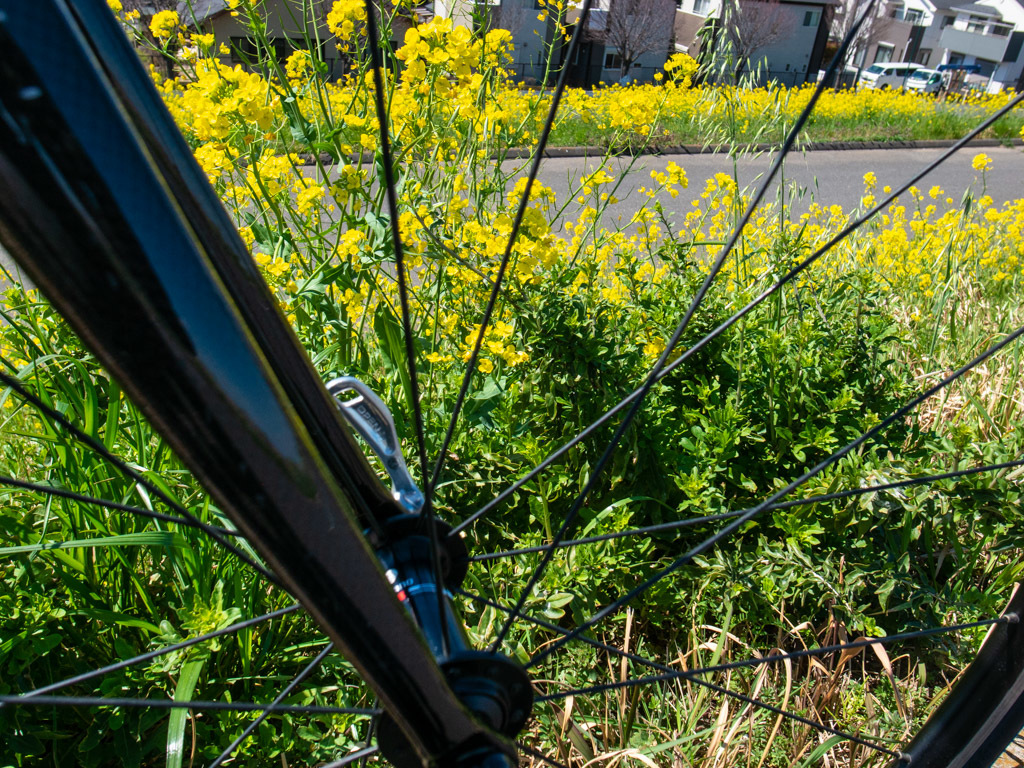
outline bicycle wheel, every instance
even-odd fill
[[[170,292],[170,285],[185,282],[184,296],[201,281],[185,271],[177,253],[166,246],[171,234],[164,231],[148,234],[153,250],[176,255],[172,260],[165,259],[164,266],[125,272],[125,267],[106,268],[100,274],[102,281],[89,274],[95,268],[81,269],[72,259],[53,262],[76,277],[68,283],[81,289],[82,298],[64,293],[62,300],[69,317],[82,328],[108,327],[106,331],[93,330],[87,337],[89,344],[103,351],[105,361],[148,408],[147,415],[170,436],[178,453],[216,495],[222,510],[234,519],[247,521],[246,534],[255,540],[282,539],[287,543],[280,550],[260,548],[265,557],[269,553],[277,576],[283,579],[324,624],[332,625],[332,619],[326,615],[332,608],[340,613],[359,610],[362,615],[370,615],[383,605],[399,609],[387,619],[388,628],[404,627],[402,610],[390,595],[393,588],[379,575],[379,568],[364,548],[352,543],[339,559],[337,551],[323,551],[347,539],[317,541],[325,537],[323,525],[303,524],[300,517],[278,514],[276,517],[263,518],[266,522],[254,525],[245,506],[265,510],[313,509],[334,526],[343,526],[346,516],[338,512],[338,507],[350,511],[371,531],[371,539],[379,534],[380,521],[395,516],[385,511],[390,509],[391,496],[371,482],[361,482],[358,467],[364,464],[344,430],[336,427],[341,422],[321,388],[306,389],[311,380],[307,363],[297,361],[289,335],[283,331],[274,313],[265,311],[263,304],[269,303],[265,289],[255,287],[254,278],[259,277],[246,261],[231,260],[239,250],[203,215],[203,206],[191,197],[198,176],[195,165],[177,166],[173,161],[175,155],[159,153],[160,138],[169,142],[169,130],[155,115],[159,114],[152,95],[142,91],[137,79],[116,88],[132,119],[127,122],[136,133],[143,136],[149,149],[148,161],[139,165],[158,169],[164,185],[175,192],[175,203],[188,213],[187,219],[211,261],[218,245],[224,258],[217,261],[214,283],[218,281],[230,285],[234,295],[229,298],[237,305],[237,313],[227,311],[218,314],[213,308],[222,300],[213,292],[196,297],[191,307],[173,299],[178,295]],[[823,728],[829,736],[820,740],[802,734],[808,744],[801,756],[816,759],[839,742],[852,763],[858,759],[855,749],[882,755],[882,759],[896,758],[904,751],[888,742],[866,736],[864,733],[848,733],[836,726],[816,722],[805,714],[784,711],[787,695],[779,690],[781,706],[758,700],[759,693],[774,684],[764,675],[742,680],[737,672],[735,678],[726,678],[723,685],[707,682],[701,675],[716,673],[728,676],[731,670],[761,667],[761,660],[722,663],[716,657],[724,648],[724,639],[715,648],[715,658],[710,669],[693,670],[692,659],[682,659],[691,668],[679,671],[668,664],[672,654],[658,661],[636,654],[637,643],[646,649],[658,643],[665,630],[649,617],[658,602],[646,606],[648,615],[640,621],[645,625],[641,640],[631,639],[631,618],[624,627],[614,627],[610,632],[623,646],[620,650],[582,634],[597,622],[614,614],[614,611],[656,584],[664,584],[672,573],[680,573],[682,568],[712,547],[720,534],[706,540],[703,536],[688,543],[681,537],[671,546],[680,547],[685,554],[678,558],[678,550],[666,562],[662,551],[652,552],[655,546],[671,551],[668,544],[651,541],[641,544],[640,551],[621,568],[625,572],[643,571],[640,582],[611,599],[591,590],[589,597],[581,574],[588,575],[603,563],[600,559],[585,562],[586,568],[572,567],[571,561],[565,566],[554,583],[545,583],[542,578],[552,579],[555,551],[566,544],[574,519],[581,514],[591,528],[598,529],[608,520],[607,511],[620,509],[612,489],[597,489],[602,501],[587,507],[584,505],[586,492],[592,492],[595,478],[582,483],[584,495],[564,506],[564,520],[556,534],[551,526],[551,518],[544,518],[544,510],[534,512],[534,518],[548,529],[545,531],[546,544],[538,545],[544,564],[525,578],[502,565],[489,566],[496,578],[509,578],[509,583],[519,587],[523,596],[514,607],[500,605],[505,596],[495,589],[490,597],[475,596],[473,599],[486,601],[478,604],[487,608],[476,611],[477,621],[474,627],[478,640],[498,644],[510,637],[513,619],[536,621],[524,613],[527,599],[553,617],[567,606],[578,613],[569,626],[547,623],[544,631],[564,635],[563,639],[552,641],[526,635],[526,640],[519,640],[516,645],[531,640],[537,649],[533,659],[528,662],[528,669],[543,665],[541,673],[533,675],[536,681],[564,675],[562,667],[555,665],[552,650],[563,648],[569,639],[587,642],[603,654],[618,654],[633,666],[620,666],[621,678],[628,678],[627,670],[653,666],[659,674],[638,679],[626,679],[607,686],[605,683],[581,684],[589,682],[576,671],[563,691],[548,686],[534,712],[538,717],[536,723],[553,720],[578,753],[586,758],[589,749],[591,759],[603,751],[606,761],[683,759],[675,750],[695,739],[707,740],[710,752],[715,752],[722,744],[735,742],[735,735],[740,727],[753,732],[759,725],[751,710],[741,712],[738,727],[731,722],[727,729],[704,725],[705,711],[684,710],[684,701],[700,700],[700,695],[685,696],[671,689],[682,680],[688,686],[699,686],[744,702],[744,707],[758,707],[769,724],[758,738],[764,756],[761,761],[770,760],[771,745],[783,717],[795,721],[798,727]],[[983,627],[992,626],[992,635],[973,670],[956,687],[939,714],[938,725],[930,725],[920,739],[904,750],[913,755],[915,763],[933,761],[947,765],[962,759],[970,764],[981,764],[1000,750],[1021,725],[1016,714],[1016,696],[1013,693],[1020,669],[1013,666],[1017,605],[1012,603],[1006,612],[977,620],[955,622],[953,626],[931,626],[902,633],[902,640],[929,633],[943,634],[955,630],[978,633]],[[45,408],[49,403],[80,412],[86,425],[84,433],[116,442],[119,413],[110,416],[110,403],[119,403],[120,391],[103,376],[87,371],[92,364],[73,344],[34,353],[27,365],[14,366],[19,378],[32,382],[38,403],[34,408]],[[257,591],[252,589],[252,582],[232,571],[228,560],[205,559],[192,553],[171,556],[177,551],[195,547],[189,530],[168,535],[162,528],[157,531],[133,529],[113,534],[102,548],[117,545],[164,547],[169,573],[183,582],[182,590],[195,588],[204,597],[187,606],[187,615],[181,625],[194,634],[208,629],[230,629],[238,615],[223,607],[223,590],[233,588],[237,596]],[[587,720],[591,713],[580,714],[582,704],[567,704],[564,708],[543,709],[570,696],[573,699],[605,691],[636,691],[640,681],[657,687],[659,700],[671,697],[672,706],[664,708],[674,717],[685,711],[690,721],[690,731],[664,740],[654,752],[645,752],[630,742],[631,723],[642,704],[634,693],[617,698],[623,727],[617,746],[607,722],[599,728]],[[343,637],[349,645],[353,663],[376,670],[389,667],[406,672],[395,679],[375,682],[390,708],[403,709],[402,697],[418,701],[432,698],[428,689],[439,689],[444,700],[450,686],[431,674],[435,667],[410,669],[410,659],[421,659],[422,651],[411,647],[416,641],[410,639],[404,649],[396,650],[403,644],[403,638],[376,634],[362,628]],[[51,79],[45,82],[45,87],[17,80],[16,76],[5,71],[5,110],[19,118],[7,123],[5,144],[34,148],[41,143],[25,140],[25,136],[46,136],[50,143],[41,142],[43,147],[57,147],[50,156],[74,157],[80,150],[76,147],[67,148],[56,139],[61,135],[45,96],[52,91]],[[730,317],[716,327],[709,317],[698,320],[704,331],[691,339],[683,335],[690,317],[694,315],[715,271],[710,274],[704,287],[690,286],[697,297],[686,312],[684,322],[666,345],[645,385],[631,399],[617,405],[612,416],[633,402],[640,403],[656,380],[693,357],[737,320]],[[94,559],[86,558],[84,562],[65,563],[69,568],[83,573],[88,589],[103,592],[108,586],[105,581],[124,580],[144,602],[146,593],[153,586],[132,578],[133,572],[150,566],[147,560],[157,556],[145,553],[140,559],[125,556],[121,549],[114,560],[102,563],[101,572],[89,573],[97,567]],[[14,242],[24,250],[28,240],[41,250],[47,250],[40,242],[45,225],[27,226],[36,222],[42,209],[39,189],[46,189],[46,185],[26,184],[17,188],[26,190],[7,205],[17,205],[15,216],[5,215],[5,242]],[[124,485],[107,476],[97,462],[90,462],[77,454],[74,463],[80,465],[75,487],[92,487],[97,477],[100,478],[98,485],[125,507],[124,500],[143,494],[166,493],[174,507],[182,506],[174,502],[171,487],[158,485],[149,471],[142,477],[151,483],[147,491],[137,472]],[[103,63],[101,70],[111,78],[121,65],[128,67],[129,56],[112,57],[117,48],[108,48],[101,43],[103,30],[113,29],[111,26],[96,26],[95,8],[72,6],[73,12],[65,16],[88,30],[97,43],[93,53]],[[130,202],[138,203],[142,209],[133,216],[122,214],[131,225],[125,228],[142,241],[154,218],[151,209],[141,204],[139,187],[105,201],[94,182],[86,187],[101,203],[109,206],[112,211],[133,211]],[[75,531],[75,540],[64,540],[54,546],[43,538],[29,536],[26,551],[44,553],[48,549],[63,552],[85,548],[79,532],[88,532],[100,524],[93,513],[74,519],[70,514],[60,524],[67,531]],[[587,353],[586,345],[595,339],[595,334],[574,334],[572,328],[558,327],[575,307],[570,300],[575,296],[566,290],[567,303],[558,304],[550,314],[543,316],[537,325],[548,330],[553,326],[560,333],[551,335],[575,352],[580,348]],[[472,390],[468,374],[453,399],[456,415],[467,404],[473,418],[480,424],[496,406],[487,401],[495,396],[485,390]],[[173,698],[185,703],[190,698],[205,665],[214,666],[212,656],[189,657],[180,666]],[[161,629],[152,621],[146,628],[130,613],[99,609],[91,601],[76,607],[78,615],[89,617],[90,620],[137,628],[155,635]],[[881,492],[914,486],[922,481],[957,482],[971,476],[976,470],[955,470],[944,474],[876,484],[877,487],[841,492],[840,495],[857,496],[865,491]],[[713,517],[729,521],[725,525],[726,532],[739,528],[772,505],[782,505],[783,492],[795,486],[762,495],[769,498],[741,512],[727,511]],[[512,359],[502,361],[511,366],[519,350],[508,351],[507,339],[486,338],[487,318],[469,346],[469,356],[475,361],[481,349],[500,356],[503,351]],[[420,436],[420,457],[427,496],[446,477],[458,480],[461,474],[476,472],[476,466],[449,468],[447,477],[439,460],[432,474],[427,467],[424,441]],[[860,648],[881,646],[868,644],[835,643],[798,652],[775,654],[776,663],[792,662],[795,657],[851,653]],[[146,329],[139,327],[137,339],[121,343],[119,359],[108,338],[119,334],[111,334],[109,329],[124,327],[123,317],[137,317],[139,324],[148,323],[160,332],[149,335]],[[285,646],[294,655],[293,664],[299,674],[269,708],[282,711],[281,702],[291,695],[310,669],[302,657],[308,640]],[[163,446],[153,449],[146,440],[135,440],[133,464],[150,469],[170,461]],[[416,726],[416,733],[445,732],[464,722],[473,728],[473,720],[466,721],[455,703],[445,718],[427,718],[430,721]],[[172,717],[166,740],[168,761],[181,760],[186,722],[185,716]],[[366,589],[366,600],[375,606],[371,608],[330,605],[337,601],[337,594],[346,594],[342,586],[356,581]],[[9,47],[32,48],[24,42],[33,27],[41,28],[18,14],[36,11],[6,11],[19,27]],[[157,738],[161,740],[162,712],[146,713],[129,724],[136,733],[157,732]],[[311,714],[350,718],[368,714],[373,707],[325,707],[317,702]],[[122,275],[124,285],[112,285],[123,305],[96,301],[97,291],[111,289],[93,285],[90,282],[111,282],[108,277]],[[72,254],[76,245],[92,235],[87,228],[71,229],[69,214],[63,224],[71,233],[78,232],[78,238],[60,234],[60,248],[50,248],[53,251],[64,249]],[[151,347],[170,335],[172,342],[188,339],[190,343],[178,346],[182,350],[179,360],[153,354]],[[462,445],[452,425],[442,434],[437,434],[438,455],[447,458],[453,445],[462,453]],[[557,357],[558,349],[550,350],[558,365],[549,366],[552,386],[564,386],[568,374],[580,375]],[[93,382],[93,389],[61,385],[64,367],[90,372],[90,378],[78,380]],[[45,434],[48,440],[67,445],[71,427],[60,420],[59,413],[50,415],[55,419]],[[402,376],[401,343],[393,357],[400,362],[394,367],[413,403],[419,403],[415,394],[416,369]],[[32,636],[31,662],[46,658],[53,649],[51,635]],[[381,338],[401,338],[394,331],[400,324],[394,315],[383,312],[373,321],[379,325]],[[605,661],[606,656],[586,656],[580,651],[569,657],[570,669],[587,669]],[[382,188],[393,195],[396,183],[387,177],[391,167],[385,139],[382,139]],[[497,277],[483,274],[482,280],[493,282],[496,297],[502,271],[512,256],[515,234],[511,234]],[[497,553],[476,556],[487,563],[524,562],[530,553],[513,553],[501,559]],[[69,290],[67,287],[57,289],[59,276],[45,271],[35,273],[38,284],[48,286],[58,295]],[[495,532],[478,524],[476,552],[484,552],[488,543],[494,548]],[[16,711],[13,718],[32,717],[29,707],[15,710],[12,704],[31,704],[31,697],[13,702],[10,698],[3,699],[5,714]],[[127,709],[126,698],[108,695],[126,687],[124,679],[114,686],[94,689],[108,697],[108,703],[115,703]],[[591,354],[581,362],[598,368],[603,374],[611,372],[614,362],[604,360],[601,354]],[[898,426],[910,409],[891,402],[891,415],[881,422]],[[104,743],[101,736],[93,736],[96,726],[91,722],[88,732],[70,739],[75,744]],[[405,323],[406,340],[410,340],[408,297],[400,290],[397,303],[403,304],[401,323]],[[11,170],[19,158],[5,159],[5,179],[31,179],[33,173],[24,171],[18,176]],[[601,435],[600,428],[607,418],[591,428],[583,442],[574,440],[586,450],[600,448],[601,442],[595,441],[592,448],[585,440],[595,433],[607,441],[607,435]],[[822,452],[819,461],[809,463],[815,474],[820,464],[834,463],[843,457],[833,451]],[[365,569],[336,573],[337,560],[365,563]],[[103,96],[87,92],[77,80],[74,84],[86,104],[95,105]],[[237,695],[227,674],[217,671],[225,695],[233,699]],[[991,462],[981,469],[1008,471],[1019,464],[1017,461]],[[16,720],[12,729],[25,745],[31,726]],[[127,759],[146,759],[152,751],[152,744],[137,746]],[[601,477],[601,467],[611,457],[611,450],[590,467],[590,478]],[[617,530],[588,538],[611,541],[611,536],[630,533],[619,520]],[[241,359],[247,338],[255,337],[251,365]],[[89,114],[87,107],[62,104],[58,98],[55,104],[71,114]],[[509,227],[513,233],[527,216],[526,207],[521,205]],[[196,377],[190,366],[196,358],[207,363],[203,375],[190,382],[189,377]],[[867,441],[860,435],[842,449],[849,456]],[[402,215],[394,203],[388,220],[395,229],[394,236],[398,239],[397,225]],[[584,405],[588,397],[600,404],[592,392],[583,392],[581,386],[571,392]],[[669,363],[671,351],[681,339],[690,348]],[[46,365],[59,366],[56,381],[46,386]],[[34,668],[18,685],[38,689]],[[998,701],[993,713],[977,705],[977,698]],[[627,431],[634,414],[630,413],[613,440],[631,432]],[[400,247],[389,254],[398,262],[397,275],[403,275]],[[108,727],[116,733],[126,726],[117,721],[116,709]],[[471,574],[471,583],[481,592],[486,585],[480,576]],[[75,583],[77,573],[57,571],[58,578]],[[996,346],[1008,346],[1020,331],[1008,333]],[[775,288],[775,280],[769,285],[772,296],[786,283],[794,279],[783,274],[784,282]],[[708,525],[708,516],[686,518],[686,522]],[[577,593],[569,594],[559,587],[565,579],[576,581],[569,587]],[[81,167],[80,175],[71,178],[84,185],[90,177]],[[706,563],[726,573],[732,563]],[[344,495],[340,500],[328,484],[333,479]],[[42,699],[39,693],[35,697],[49,708],[58,705],[54,699]],[[243,544],[240,548],[242,556],[252,559],[253,551]],[[826,707],[821,708],[835,723],[842,719]],[[279,437],[298,431],[299,443]],[[60,484],[66,492],[68,476],[62,467]],[[123,252],[129,246],[115,241],[111,250]],[[943,377],[938,383],[943,387],[961,374]],[[726,638],[728,627],[720,626],[715,632],[719,638]],[[864,433],[872,437],[882,431],[877,424]],[[495,621],[495,611],[503,611],[511,618]],[[891,664],[882,652],[879,662],[884,670]],[[252,657],[241,659],[243,668],[252,669]],[[262,685],[248,689],[249,693],[262,693],[267,689]],[[557,764],[566,757],[537,757]],[[179,480],[179,489],[191,487],[189,478]],[[107,314],[107,318],[99,325],[91,315]],[[492,297],[484,315],[490,315],[496,305]],[[225,356],[231,356],[231,366],[217,365]],[[189,702],[187,709],[201,710],[202,703]],[[315,657],[314,663],[323,663],[327,657],[324,652]],[[279,749],[279,742],[270,737],[270,750]],[[872,679],[868,674],[853,682],[864,687],[863,681]],[[54,488],[32,488],[37,493],[53,492]],[[217,395],[199,395],[197,392],[209,388]],[[242,420],[228,419],[228,414],[242,413]],[[789,734],[790,742],[799,741],[801,733]],[[486,506],[493,507],[512,493],[500,495],[495,503]],[[574,557],[584,559],[586,550],[578,549]],[[245,603],[247,615],[258,601]],[[422,423],[422,416],[407,417],[413,423]],[[812,536],[815,532],[795,531],[794,535]],[[907,396],[908,403],[924,399],[920,396]],[[431,714],[444,704],[430,703]],[[665,644],[672,648],[677,639],[671,636]],[[151,320],[158,310],[163,318],[160,322]],[[431,214],[415,211],[415,216],[424,219]],[[663,523],[659,530],[667,530],[676,524]],[[31,390],[17,393],[22,397],[32,397]],[[221,539],[226,535],[224,530],[212,530]],[[45,508],[41,520],[48,521],[49,508]],[[133,736],[123,736],[125,745],[133,742]],[[376,93],[383,93],[383,83],[377,82]],[[862,346],[860,338],[850,345],[856,349]],[[646,723],[648,734],[659,727]],[[113,647],[115,657],[128,655]],[[229,333],[222,329],[233,326],[241,329]],[[223,375],[219,368],[231,368],[230,375]],[[500,352],[484,345],[487,341],[496,345]],[[343,720],[343,728],[351,727],[351,719]],[[351,754],[349,757],[365,755],[365,749]],[[105,441],[93,447],[110,449]],[[594,749],[595,739],[600,739],[601,749]],[[85,704],[84,698],[65,703]],[[607,324],[601,330],[611,334],[612,328]],[[990,351],[978,362],[984,362],[993,354]],[[166,527],[168,521],[148,524]],[[591,605],[595,615],[589,617],[586,612]],[[400,416],[401,412],[392,398],[393,408]],[[159,291],[150,287],[150,280],[160,287]],[[59,387],[59,397],[48,387]],[[541,588],[531,596],[536,581]],[[276,452],[267,450],[268,445],[278,446]],[[77,493],[76,504],[86,503]],[[311,591],[309,584],[319,585],[319,590]],[[457,737],[457,741],[469,740],[465,734]],[[628,469],[616,468],[618,474],[623,475]],[[720,253],[728,254],[731,246],[726,246]],[[952,729],[947,723],[953,722],[961,727]],[[265,439],[254,438],[253,434],[267,435]],[[883,405],[884,397],[871,402]],[[386,510],[377,517],[372,510]],[[34,532],[35,520],[26,530]],[[697,646],[707,639],[696,637]],[[407,353],[412,348],[411,342],[404,346]],[[250,427],[245,428],[245,419],[251,419]],[[307,733],[306,739],[322,736]],[[38,343],[37,336],[30,334],[33,343]],[[362,670],[372,678],[376,672]],[[238,584],[232,587],[229,582],[237,578]],[[11,61],[5,62],[6,67],[15,68]],[[806,292],[817,286],[802,286]],[[810,254],[815,261],[822,253]],[[515,601],[518,596],[508,595],[509,601]],[[461,460],[449,457],[448,464]],[[63,733],[54,726],[54,732],[61,736]],[[193,719],[192,732],[195,735],[196,723]],[[97,381],[103,382],[102,388],[95,387]],[[244,670],[242,676],[247,677],[252,673]],[[279,607],[272,600],[268,607]],[[820,336],[811,340],[821,344]],[[79,189],[75,184],[69,184],[70,189]],[[296,456],[301,454],[305,459],[297,461]],[[106,419],[95,416],[105,412]],[[83,68],[91,62],[83,59]],[[242,730],[239,720],[235,730]],[[826,486],[829,495],[835,490]],[[332,722],[336,734],[339,726]],[[668,284],[664,275],[658,278]],[[634,449],[635,456],[643,446]],[[131,540],[113,537],[135,537]],[[422,235],[426,240],[430,235],[426,232]],[[45,322],[54,322],[48,315]],[[296,483],[296,474],[303,479]],[[487,480],[479,481],[486,488]],[[201,509],[205,502],[196,502]],[[54,191],[61,187],[53,183]],[[530,755],[534,748],[526,747]],[[293,446],[291,453],[284,449]],[[151,509],[142,512],[152,515]],[[216,522],[224,522],[218,515]],[[753,736],[747,743],[755,743]],[[69,47],[74,35],[69,36]],[[29,191],[37,195],[34,200]]]

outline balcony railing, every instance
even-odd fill
[[[1013,30],[1013,25],[1010,25],[996,21],[972,20],[958,18],[950,25],[945,28],[948,29],[951,27],[955,30],[996,37],[1008,37]]]
[[[954,52],[994,61],[1001,61],[1006,49],[1012,27],[1002,24],[985,23],[983,30],[971,29],[966,21],[962,24],[957,22],[942,29],[939,42],[940,46]],[[997,28],[999,33],[992,32],[993,28]]]

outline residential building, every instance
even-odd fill
[[[548,57],[550,47],[555,35],[554,24],[537,0],[479,0],[475,6],[466,0],[434,0],[434,12],[438,16],[452,19],[454,24],[478,29],[485,28],[500,28],[510,32],[514,48],[512,61],[509,67],[518,81],[530,84],[543,82],[549,64]]]
[[[960,64],[978,66],[977,77],[988,78],[987,91],[996,92],[1007,87],[1020,88],[1024,83],[1024,56],[1021,51],[1024,40],[1024,8],[1018,0],[986,0],[986,3],[953,3],[942,15],[939,44],[945,51],[943,64],[951,65]]]
[[[774,82],[792,86],[815,80],[824,56],[837,0],[733,0],[739,3],[738,16],[743,27],[732,46],[743,48],[733,56],[737,59],[732,75],[757,73],[762,83]],[[676,50],[688,53],[696,58],[708,55],[708,45],[720,46],[723,34],[719,20],[722,14],[722,0],[677,0],[674,35]],[[731,73],[723,73],[720,77],[727,80]]]
[[[467,5],[467,0],[435,0],[435,10],[438,15],[452,18],[455,23],[478,28],[485,25],[510,31],[515,51],[511,67],[517,79],[528,84],[538,84],[565,65],[569,67],[568,78],[571,85],[585,87],[622,82],[650,82],[662,68],[671,49],[673,0],[594,0],[588,15],[587,27],[571,61],[564,61],[568,46],[556,36],[554,19],[537,0],[477,0],[476,8]],[[578,4],[566,14],[566,24],[571,27],[579,22]],[[627,73],[623,71],[624,58],[632,63]]]
[[[334,0],[263,0],[261,7],[267,26],[267,36],[278,60],[282,61],[295,50],[316,47],[328,68],[327,77],[336,78],[348,71],[350,64],[348,57],[334,44],[326,20]],[[248,37],[248,30],[244,22],[229,6],[227,0],[180,0],[176,8],[182,23],[215,35],[215,51],[224,43],[229,52],[220,56],[222,62],[229,65],[240,64],[244,66],[257,59],[256,44]],[[397,16],[392,24],[392,42],[400,44],[412,21],[402,16]]]
[[[655,74],[662,70],[672,46],[674,6],[673,0],[595,0],[591,7],[585,32],[571,61],[567,62],[569,82],[577,86],[590,87],[601,84],[652,82]],[[577,22],[578,11],[570,11],[569,22]]]
[[[994,93],[1007,87],[1020,88],[1024,85],[1024,56],[1021,51],[1024,40],[1024,0],[987,0],[983,3],[958,2],[954,0],[897,0],[882,6],[869,34],[862,36],[862,43],[852,60],[853,66],[860,67],[893,61],[914,62],[930,68],[963,65],[976,69],[967,80]],[[837,11],[837,28],[842,27],[842,14],[862,5],[845,0]]]

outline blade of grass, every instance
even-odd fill
[[[173,532],[162,531],[143,532],[88,539],[79,539],[57,542],[45,542],[34,544],[0,548],[0,556],[20,554],[53,550],[62,550],[84,548],[97,548],[127,546],[147,546],[180,547],[184,546],[184,540],[180,535]]]
[[[169,720],[166,751],[167,759],[166,768],[181,768],[182,764],[185,727],[189,710],[185,709],[174,709],[171,714]],[[193,695],[205,660],[196,660],[183,664],[174,695],[174,701],[190,701]]]

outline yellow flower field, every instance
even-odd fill
[[[700,179],[683,161],[612,162],[612,154],[685,142],[720,144],[737,156],[755,142],[778,146],[811,96],[811,88],[697,87],[694,60],[673,55],[654,84],[566,91],[551,141],[607,148],[564,193],[527,179],[529,159],[513,159],[538,142],[553,93],[521,88],[510,79],[510,34],[499,29],[476,34],[440,18],[407,30],[377,81],[369,68],[363,0],[334,1],[326,19],[350,74],[331,82],[324,63],[303,49],[277,57],[255,0],[229,0],[230,12],[250,27],[259,67],[229,66],[214,33],[190,30],[174,12],[160,12],[142,29],[119,0],[108,3],[139,44],[170,58],[175,77],[152,73],[165,103],[232,220],[250,256],[321,379],[356,375],[386,401],[409,459],[414,456],[414,391],[420,395],[425,453],[446,458],[431,501],[442,520],[459,521],[498,498],[503,502],[463,531],[472,555],[546,544],[574,509],[577,534],[595,540],[554,553],[541,581],[531,584],[536,551],[472,562],[465,586],[500,607],[525,594],[524,616],[543,616],[558,627],[516,622],[501,648],[530,667],[535,690],[545,696],[645,673],[602,649],[576,642],[549,658],[542,651],[657,573],[665,576],[593,631],[600,641],[683,668],[978,620],[956,639],[890,646],[891,658],[844,652],[775,666],[702,671],[714,685],[896,748],[943,697],[1023,571],[1019,470],[915,483],[926,476],[1018,460],[1024,453],[1023,353],[1009,345],[913,413],[900,406],[1024,323],[1024,198],[997,205],[985,190],[993,158],[972,151],[970,190],[958,201],[939,186],[912,187],[892,201],[884,168],[867,169],[858,207],[811,205],[804,214],[773,200],[758,207],[727,253],[752,194],[726,172]],[[8,393],[1,406],[0,472],[84,494],[64,501],[8,489],[0,523],[11,543],[0,624],[4,638],[39,629],[40,642],[7,645],[10,680],[44,684],[290,604],[192,528],[142,517],[123,531],[124,514],[85,503],[95,496],[150,505],[140,488]],[[890,758],[834,740],[807,725],[700,690],[684,680],[538,703],[520,740],[562,764],[713,768],[825,764],[851,768],[886,765]],[[0,353],[27,385],[213,525],[226,523],[199,484],[45,300],[12,280],[3,297]],[[195,701],[273,701],[285,679],[310,672],[287,702],[376,708],[374,695],[339,654],[311,672],[308,657],[323,642],[313,618],[300,612],[77,686],[82,695],[178,698],[185,665],[192,663]],[[941,102],[895,91],[824,93],[804,139],[925,138],[955,136],[1008,101],[1008,93]],[[119,704],[92,719],[15,721],[15,708],[0,708],[0,722],[33,738],[24,766],[75,752],[82,765],[104,765],[122,753],[147,766],[183,757],[182,740],[169,744],[166,712],[127,714]],[[238,765],[325,765],[350,756],[366,742],[363,715],[280,711],[237,747]],[[210,709],[181,720],[196,764],[208,764],[252,722],[250,714]],[[618,421],[609,419],[662,355],[679,368],[654,384],[603,473],[595,471]],[[169,536],[126,564],[120,548],[21,547],[105,530],[111,536],[154,530]],[[735,518],[820,463],[824,470],[781,503],[744,522],[725,546],[704,546],[720,520]],[[505,615],[455,596],[472,647],[485,648],[498,639]],[[387,113],[397,208],[388,202],[377,96]],[[989,135],[1016,138],[1024,121],[1020,108],[993,126]],[[565,0],[542,0],[540,7],[565,35]],[[838,452],[892,414],[890,427],[844,455]],[[691,304],[720,256],[722,269],[690,316]],[[403,319],[398,270],[405,263],[410,317]],[[499,494],[551,456],[550,464],[504,498]],[[466,397],[448,443],[445,430],[461,391]],[[665,349],[683,316],[692,317],[672,351]],[[409,339],[419,385],[412,387],[404,341]],[[463,391],[463,375],[478,346],[477,370]],[[839,242],[831,242],[876,206],[881,208]],[[61,640],[71,627],[90,642]],[[383,39],[397,18],[384,15]],[[576,494],[593,479],[585,504]]]
[[[202,165],[239,222],[243,234],[290,317],[302,324],[304,297],[325,272],[345,275],[345,281],[320,288],[343,306],[348,328],[361,328],[382,303],[393,308],[396,299],[387,234],[365,213],[380,210],[382,190],[373,187],[374,167],[344,160],[378,149],[370,76],[359,69],[342,82],[324,82],[307,52],[297,51],[285,62],[285,76],[275,83],[204,54],[205,44],[178,80],[161,82],[167,102]],[[478,38],[442,18],[409,30],[396,56],[403,69],[387,78],[391,138],[404,174],[401,226],[415,284],[449,291],[451,309],[424,312],[416,319],[431,339],[428,361],[452,365],[463,358],[476,327],[461,309],[483,301],[502,254],[524,179],[507,179],[489,158],[536,139],[548,107],[548,96],[515,87],[500,66],[511,52],[508,32],[498,29]],[[535,185],[515,247],[511,280],[521,290],[572,275],[569,291],[597,291],[614,306],[634,309],[642,294],[662,278],[666,256],[681,247],[702,264],[713,258],[747,199],[726,175],[710,179],[691,213],[673,222],[655,212],[659,195],[675,195],[688,182],[684,169],[672,164],[652,175],[651,204],[627,222],[608,227],[616,218],[611,176],[603,169],[581,181],[568,200],[556,200],[551,191]],[[897,202],[800,277],[801,285],[868,275],[883,292],[897,292],[918,304],[932,299],[940,285],[995,296],[1012,292],[1021,280],[1022,202],[997,210],[983,197],[968,211],[953,205],[944,195],[911,191],[910,198]],[[659,84],[567,91],[554,135],[590,130],[611,144],[658,142],[683,122],[700,129],[703,142],[777,141],[810,99],[811,89],[692,88],[693,60],[680,54],[671,59]],[[854,212],[812,206],[810,213],[790,221],[768,208],[756,214],[722,280],[736,307],[763,287],[784,265],[801,259],[847,224]],[[932,123],[953,112],[976,117],[1006,104],[1011,94],[971,97],[950,105],[894,90],[825,92],[810,122],[810,136],[822,125]],[[328,18],[342,51],[362,51],[361,2],[337,2]],[[530,355],[510,331],[485,342],[484,368],[518,365]],[[327,152],[338,164],[305,168],[301,157],[284,149]],[[634,315],[650,357],[659,349],[647,317]],[[864,208],[875,203],[869,176]]]

